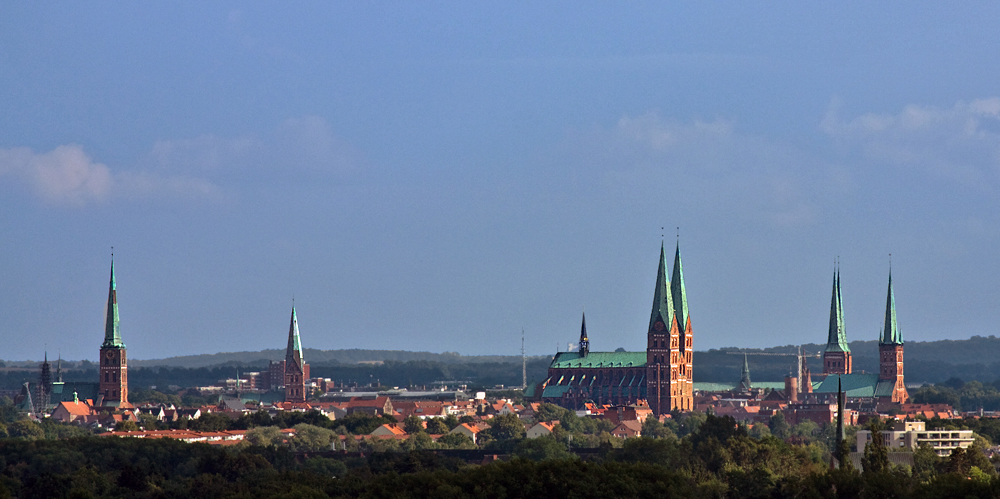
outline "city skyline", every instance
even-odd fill
[[[0,5],[0,162],[0,334],[6,359],[41,359],[44,349],[71,359],[95,359],[101,341],[109,250],[114,245],[122,335],[133,359],[280,348],[287,337],[287,314],[294,296],[305,346],[324,350],[352,348],[519,355],[523,327],[529,355],[551,354],[578,338],[580,313],[586,310],[591,350],[642,350],[659,244],[680,241],[692,320],[698,332],[693,350],[825,342],[828,323],[830,270],[839,258],[847,341],[879,339],[890,255],[899,326],[908,342],[995,335],[1000,299],[993,248],[1000,247],[1000,62],[991,54],[1000,37],[992,22],[1000,7],[990,3],[932,6],[913,11],[856,3],[836,5],[590,6],[562,3],[514,7],[437,4],[380,9],[361,5],[185,4],[167,6]]]

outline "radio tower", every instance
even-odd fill
[[[524,330],[522,327],[522,345],[521,349],[522,359],[522,389],[526,389],[527,385],[526,368],[526,361],[524,343]]]

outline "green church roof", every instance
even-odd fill
[[[688,312],[688,307],[681,260],[678,241],[675,253],[675,257],[670,285],[673,304],[673,311],[677,318],[679,328],[682,334],[686,329],[686,323],[689,319]],[[682,341],[680,349],[684,350],[684,344]]]
[[[118,307],[116,293],[116,284],[115,280],[113,256],[112,256],[109,291],[106,314],[106,319],[105,338],[101,348],[113,347],[111,348],[125,348],[125,344],[122,341],[120,332]]]
[[[834,274],[833,287],[831,302],[830,318],[828,336],[828,341],[825,351],[830,352],[850,352],[846,337],[846,333],[840,283],[839,270],[836,270]]]
[[[291,313],[290,325],[286,355],[286,362],[293,362],[297,364],[301,367],[304,363],[304,359],[297,320],[295,308],[293,305]]]
[[[648,331],[653,331],[655,323],[659,320],[663,322],[667,331],[670,330],[674,317],[674,301],[672,296],[670,283],[667,280],[666,272],[665,253],[663,245],[661,243],[661,251],[655,286],[654,298]]]
[[[646,364],[646,352],[589,352],[586,356],[582,356],[579,352],[559,352],[548,367],[553,368],[601,368],[624,367],[644,367]]]
[[[894,294],[892,286],[892,278],[890,269],[887,297],[885,320],[883,330],[880,336],[880,343],[885,344],[895,344],[899,345],[903,344],[903,338],[898,326],[894,301]]]
[[[845,374],[841,375],[828,375],[819,385],[814,388],[814,393],[828,393],[835,394],[838,390],[838,378],[841,382],[843,391],[847,397],[867,397],[886,396],[877,394],[880,383],[878,378],[878,374]],[[888,394],[891,395],[891,389]]]

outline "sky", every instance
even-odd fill
[[[1000,320],[1000,57],[1000,4],[735,2],[689,3],[246,2],[148,4],[37,2],[0,5],[0,359],[40,359],[44,351],[70,359],[96,359],[103,336],[111,247],[114,251],[122,336],[133,359],[284,347],[293,298],[305,348],[352,348],[518,355],[523,328],[528,355],[551,354],[576,340],[584,310],[593,350],[644,349],[660,245],[681,248],[696,350],[825,342],[834,262],[839,258],[848,340],[876,339],[883,321],[890,256],[899,324],[908,342],[993,335]]]

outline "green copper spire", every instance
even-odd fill
[[[744,355],[744,361],[742,369],[739,390],[742,392],[750,392],[752,388],[747,357],[746,352]]]
[[[121,339],[119,324],[119,315],[116,294],[116,285],[114,271],[113,255],[112,258],[109,289],[107,305],[106,316],[105,338],[101,348],[111,347],[126,348]]]
[[[286,353],[286,362],[293,362],[300,366],[304,363],[303,358],[304,360],[301,344],[295,309],[293,305],[291,315],[287,350]]]
[[[903,338],[901,332],[898,327],[895,308],[892,284],[891,270],[890,269],[884,327],[880,340],[880,344],[903,344]]]
[[[579,352],[582,356],[586,356],[589,352],[589,338],[586,329],[585,312],[582,317],[581,332],[579,344]]]
[[[659,265],[656,280],[656,285],[654,293],[654,298],[648,332],[656,331],[656,323],[661,320],[664,325],[663,333],[669,332],[673,319],[673,300],[671,294],[670,284],[667,280],[666,275],[665,250],[661,243],[661,251]]]
[[[672,299],[673,299],[673,310],[677,317],[679,328],[682,333],[686,330],[687,322],[689,320],[688,311],[681,259],[678,242],[675,253],[672,277],[670,283]]]
[[[839,270],[836,270],[834,274],[828,337],[828,342],[825,351],[830,352],[850,352],[846,338],[846,334],[840,284]]]

